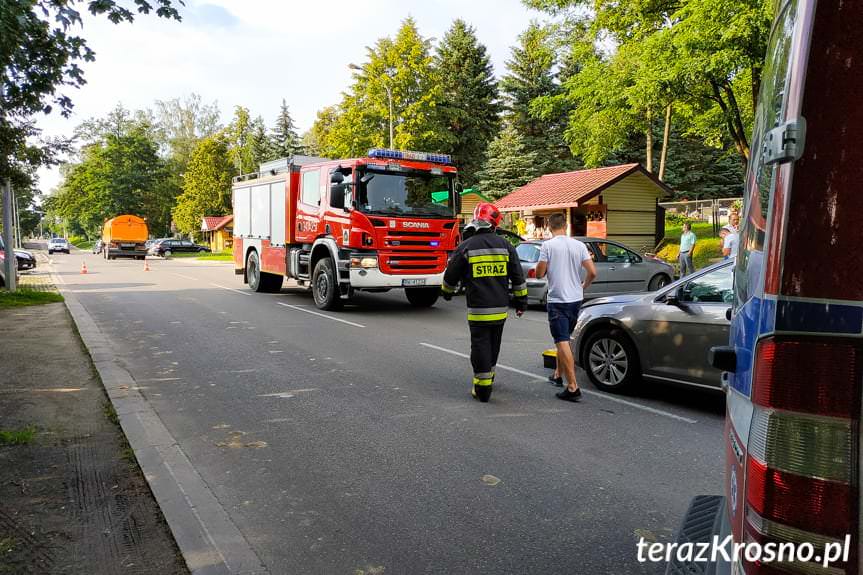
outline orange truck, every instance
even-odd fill
[[[111,260],[120,257],[127,257],[142,260],[147,256],[146,242],[149,234],[146,219],[131,215],[121,215],[105,221],[102,231],[102,252],[106,260]]]

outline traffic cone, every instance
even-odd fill
[[[80,274],[87,274],[88,272],[86,264],[86,261],[82,261],[82,265],[81,267]]]
[[[144,266],[143,271],[147,272],[150,271],[149,264],[148,266],[148,262],[145,258],[144,261]]]

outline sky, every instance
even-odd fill
[[[249,108],[253,116],[261,114],[268,126],[273,126],[281,101],[285,98],[300,134],[311,126],[319,109],[339,102],[342,93],[351,83],[350,63],[363,64],[367,50],[378,38],[394,35],[404,18],[413,17],[423,37],[439,40],[457,17],[473,25],[480,41],[487,47],[497,76],[503,75],[511,47],[532,19],[542,19],[542,14],[528,9],[518,0],[252,0],[188,0],[180,8],[182,23],[150,16],[137,18],[133,24],[112,24],[103,18],[85,17],[83,30],[78,30],[96,54],[96,61],[82,64],[87,84],[80,89],[64,89],[74,102],[74,113],[68,120],[56,113],[38,119],[45,136],[70,136],[74,127],[85,119],[104,115],[119,102],[129,109],[150,108],[156,100],[168,100],[197,92],[205,102],[218,102],[224,124],[231,118],[235,104]],[[40,190],[46,194],[59,184],[60,177],[58,168],[40,169]]]

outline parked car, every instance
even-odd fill
[[[594,260],[598,276],[585,293],[586,298],[591,298],[633,292],[655,291],[669,284],[675,275],[672,266],[652,256],[643,256],[622,244],[601,238],[579,237],[579,240],[585,243]],[[516,248],[526,279],[528,290],[528,304],[546,305],[548,286],[546,278],[536,278],[536,269],[543,240],[531,240],[520,243]]]
[[[48,251],[49,255],[59,251],[68,254],[70,253],[70,245],[68,241],[64,238],[51,238],[48,242]]]
[[[576,360],[597,387],[606,391],[621,391],[631,388],[643,378],[720,389],[720,371],[708,363],[708,350],[713,346],[728,344],[729,322],[727,315],[733,299],[733,280],[734,260],[728,260],[702,269],[659,290],[646,294],[630,294],[607,297],[586,302],[583,306],[574,333]]]
[[[206,246],[198,245],[193,242],[188,240],[168,239],[163,239],[155,242],[148,250],[148,254],[163,257],[170,257],[173,253],[206,252],[211,252],[210,248]]]
[[[34,269],[37,264],[35,256],[30,251],[15,249],[14,251],[17,263],[17,269],[20,271]]]
[[[94,254],[98,254],[102,253],[103,247],[103,241],[100,239],[93,243],[92,252]]]

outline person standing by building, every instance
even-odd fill
[[[554,214],[549,219],[549,224],[553,237],[542,244],[536,274],[539,279],[548,275],[548,287],[547,306],[550,329],[557,351],[557,365],[559,372],[565,376],[567,387],[555,395],[560,399],[570,401],[580,401],[582,393],[576,381],[574,358],[570,342],[584,296],[584,290],[588,288],[596,276],[596,269],[587,247],[584,243],[568,236],[566,229],[566,217],[562,214]]]
[[[695,271],[693,259],[694,248],[698,237],[691,230],[691,223],[686,221],[683,225],[683,232],[680,239],[679,257],[680,277],[683,277],[692,273]]]
[[[472,396],[482,402],[488,402],[491,396],[504,325],[507,318],[510,299],[510,283],[517,315],[521,317],[527,305],[527,286],[518,256],[512,244],[494,232],[501,220],[501,213],[492,203],[481,203],[476,206],[472,221],[466,226],[464,235],[472,235],[460,243],[448,262],[443,279],[442,290],[444,299],[450,300],[457,289],[459,282],[465,285],[471,343],[470,358],[474,373],[473,377]]]

